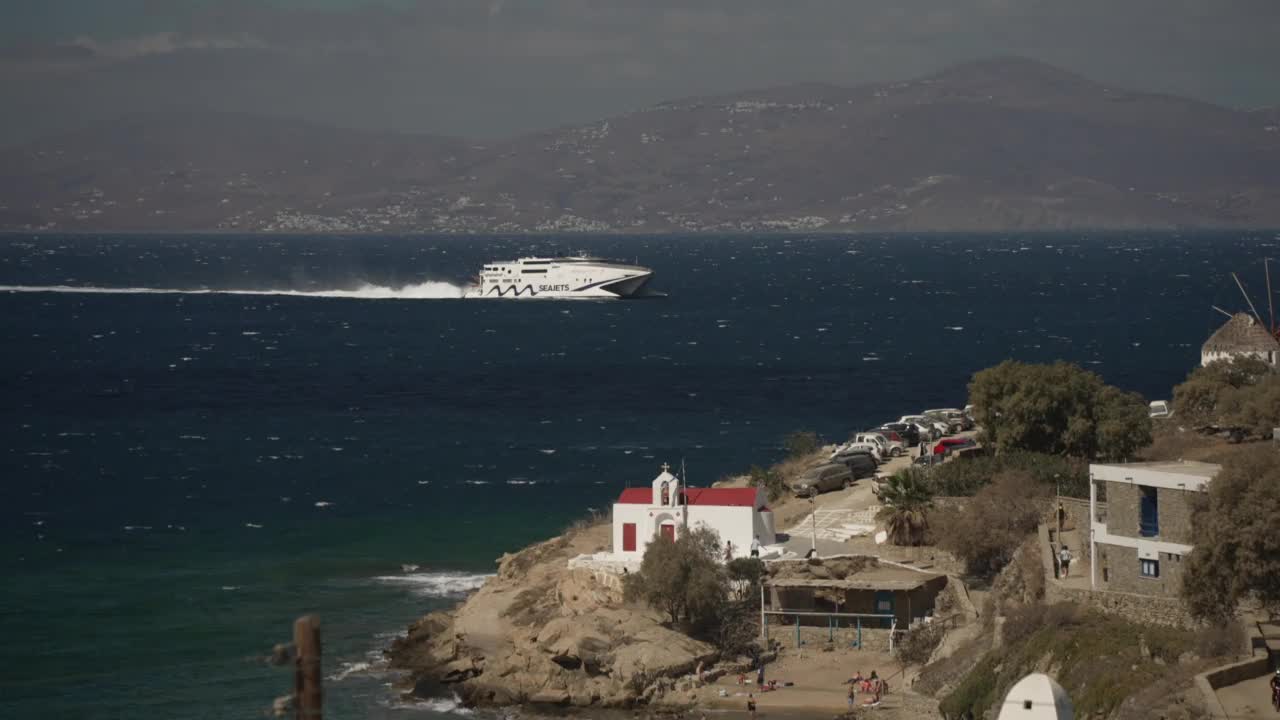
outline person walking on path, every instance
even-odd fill
[[[756,703],[753,694],[749,694],[747,702],[747,711],[749,712],[751,720],[756,720]]]
[[[759,558],[760,544],[758,533],[754,537],[751,543],[750,550],[750,556],[753,558]]]
[[[848,709],[851,713],[854,708],[856,701],[857,688],[856,685],[851,684],[847,694],[847,703]]]
[[[1064,578],[1068,576],[1069,568],[1072,556],[1066,544],[1062,544],[1059,554],[1059,558],[1061,569],[1061,576]]]

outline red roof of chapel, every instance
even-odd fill
[[[754,507],[757,495],[757,488],[684,488],[682,492],[688,506],[717,506]],[[652,505],[652,488],[626,488],[619,497],[618,504]]]

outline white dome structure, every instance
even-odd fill
[[[1074,713],[1072,703],[1066,692],[1059,684],[1046,674],[1034,673],[1023,678],[1010,689],[998,714],[997,720],[1072,720]]]

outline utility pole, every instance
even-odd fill
[[[811,557],[817,557],[816,540],[816,529],[817,531],[816,519],[817,507],[812,494],[809,498],[810,503],[814,508],[811,514],[812,525],[811,546]]]
[[[294,625],[294,645],[296,649],[295,692],[296,720],[322,720],[322,689],[320,621],[315,615],[307,615],[297,619]]]

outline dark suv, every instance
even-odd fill
[[[792,489],[798,497],[813,497],[822,492],[846,488],[853,484],[853,476],[848,467],[841,463],[830,463],[809,469],[802,473],[792,486]]]
[[[904,440],[908,447],[916,447],[920,442],[920,433],[918,428],[914,425],[903,423],[888,423],[880,427],[898,433]]]
[[[845,455],[839,458],[839,462],[841,462],[848,467],[853,479],[857,479],[875,476],[877,465],[871,455],[866,453],[854,453]]]

